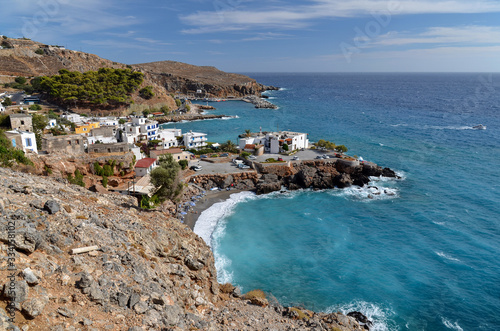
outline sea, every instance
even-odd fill
[[[233,141],[248,128],[253,132],[263,131],[288,130],[308,133],[311,142],[323,139],[348,146],[348,153],[393,169],[401,179],[373,178],[370,184],[380,189],[354,187],[319,191],[306,190],[257,196],[249,192],[234,193],[228,200],[216,204],[201,214],[195,230],[213,249],[220,283],[230,282],[246,291],[260,288],[284,305],[292,305],[323,312],[340,312],[360,311],[374,322],[373,330],[500,330],[500,74],[494,73],[250,73],[251,77],[264,84],[278,86],[279,90],[265,93],[278,109],[255,109],[253,105],[238,101],[225,101],[208,103],[218,108],[210,113],[229,115],[227,119],[171,124],[166,126],[208,133],[208,141],[218,142]],[[478,124],[486,125],[486,130],[473,129]]]

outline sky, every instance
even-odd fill
[[[500,72],[500,0],[286,0],[184,0],[180,1],[160,0],[18,0],[12,1],[0,0],[0,34],[12,37],[26,37],[43,43],[63,45],[70,49],[96,54],[107,59],[128,64],[167,60],[178,61],[198,65],[210,65],[229,72],[494,72]]]

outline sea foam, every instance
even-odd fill
[[[376,304],[363,301],[356,301],[343,305],[329,308],[325,311],[328,313],[339,311],[344,314],[348,314],[350,312],[356,311],[360,312],[366,316],[373,324],[370,328],[370,330],[377,331],[393,331],[399,330],[395,322],[390,319],[395,316],[395,312],[391,309]]]

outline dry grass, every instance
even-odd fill
[[[233,292],[235,287],[231,284],[230,283],[226,283],[222,285],[221,284],[219,288],[222,293],[224,293],[229,294]]]
[[[303,319],[309,320],[309,316],[303,311],[298,308],[294,307],[292,307],[289,309],[297,313],[298,315],[298,319],[302,320]]]

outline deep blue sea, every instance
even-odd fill
[[[394,169],[403,177],[399,180],[373,179],[373,184],[396,194],[370,197],[368,189],[337,189],[318,192],[304,191],[256,196],[247,192],[235,194],[226,202],[217,204],[202,214],[195,229],[211,246],[214,252],[220,282],[230,281],[244,291],[259,288],[272,294],[284,305],[296,305],[319,311],[361,311],[375,322],[374,330],[500,330],[500,74],[249,74],[261,83],[282,87],[279,91],[266,92],[277,106],[277,110],[254,109],[252,105],[234,101],[215,103],[216,112],[239,117],[231,119],[178,124],[181,129],[206,132],[210,141],[222,142],[235,139],[246,130],[292,130],[309,133],[310,140],[326,139],[349,147],[349,153]],[[476,124],[487,125],[487,130],[472,130]]]

